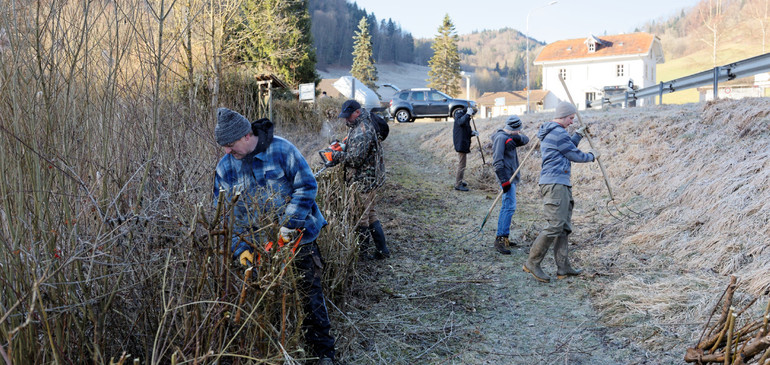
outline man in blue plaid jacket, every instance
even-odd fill
[[[233,259],[246,266],[255,264],[253,249],[243,238],[248,238],[252,242],[268,241],[257,235],[259,218],[267,218],[281,225],[279,238],[289,242],[300,239],[294,262],[300,274],[300,288],[306,295],[304,306],[306,314],[302,327],[306,334],[306,342],[312,353],[320,358],[319,364],[332,363],[335,354],[334,338],[330,333],[331,327],[321,285],[323,262],[316,241],[321,229],[327,224],[316,203],[317,184],[312,171],[299,150],[287,140],[273,135],[273,123],[267,119],[260,119],[252,124],[241,114],[226,108],[218,108],[215,132],[217,143],[223,147],[226,154],[217,164],[214,188],[214,200],[222,198],[229,202],[235,194],[240,194],[234,210],[232,245]]]

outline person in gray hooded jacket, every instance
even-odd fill
[[[507,255],[512,253],[509,249],[511,245],[509,238],[511,221],[516,208],[516,187],[519,181],[519,174],[512,176],[519,166],[517,147],[524,146],[529,142],[529,138],[520,132],[522,123],[518,116],[512,115],[507,119],[503,128],[497,130],[491,137],[493,144],[493,166],[502,190],[502,202],[498,221],[497,232],[494,247],[499,253]]]
[[[547,225],[540,233],[531,246],[528,259],[523,267],[524,271],[532,274],[540,282],[550,282],[550,277],[543,272],[540,265],[550,246],[554,245],[554,256],[557,267],[557,278],[561,279],[570,276],[580,275],[581,271],[572,268],[569,262],[568,235],[572,232],[571,217],[574,204],[571,188],[571,162],[583,163],[595,161],[599,154],[596,150],[590,150],[586,153],[577,148],[581,138],[579,132],[570,137],[566,128],[572,124],[577,112],[575,106],[566,102],[560,102],[556,107],[554,119],[541,125],[536,135],[541,141],[540,149],[542,157],[542,163],[539,183],[544,206],[544,213]]]

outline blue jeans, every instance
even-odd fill
[[[516,192],[517,184],[511,184],[510,190],[506,193],[502,193],[502,204],[498,219],[497,236],[509,237],[510,231],[510,227],[516,207]]]

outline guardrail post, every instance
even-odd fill
[[[661,80],[659,87],[659,105],[663,105],[662,96],[663,98],[663,83]]]
[[[713,99],[715,102],[718,98],[718,80],[720,68],[719,66],[718,66],[714,68],[713,85]]]
[[[625,97],[624,104],[624,108],[628,108],[629,91],[625,91]]]

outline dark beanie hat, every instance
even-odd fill
[[[244,116],[232,110],[223,107],[218,109],[217,114],[217,124],[215,128],[215,134],[217,143],[222,146],[227,145],[236,141],[252,131],[251,124]]]
[[[352,100],[347,100],[343,105],[340,113],[338,117],[341,118],[348,118],[352,113],[361,108],[361,105],[355,100],[350,99]]]
[[[505,129],[513,131],[517,131],[521,129],[522,127],[522,123],[519,117],[515,115],[512,115],[506,120],[504,128]]]

